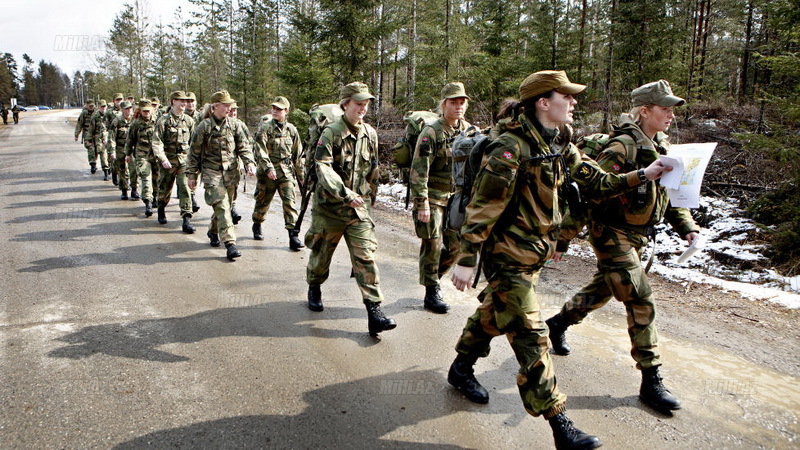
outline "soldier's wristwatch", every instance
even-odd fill
[[[640,169],[637,171],[637,175],[640,182],[644,183],[648,181],[644,169]]]

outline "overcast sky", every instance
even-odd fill
[[[37,63],[43,59],[55,64],[71,77],[76,70],[98,70],[93,60],[102,50],[102,39],[107,38],[115,16],[121,12],[126,1],[122,0],[0,0],[0,54],[7,52],[13,54],[21,70],[23,64],[22,53],[26,53]],[[144,0],[150,21],[156,25],[160,20],[163,24],[173,23],[175,10],[180,6],[185,14],[191,6],[188,0]]]

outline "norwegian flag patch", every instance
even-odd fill
[[[317,146],[323,145],[323,141],[321,140],[320,139],[317,143]]]
[[[620,166],[617,164],[613,164],[612,166],[612,170],[613,169],[618,172],[620,171]]]
[[[507,151],[502,154],[503,158],[508,159],[512,159],[513,155],[509,152]]]
[[[428,142],[429,140],[430,139],[426,136],[424,137],[422,137],[421,140],[423,142]]]

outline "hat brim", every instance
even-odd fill
[[[358,93],[351,96],[351,100],[358,101],[362,101],[375,99],[375,98],[372,94],[368,93]]]
[[[140,111],[145,112],[143,111],[148,111],[152,112],[154,108],[151,106],[146,106],[144,107],[140,107]]]
[[[278,103],[272,103],[271,106],[284,110],[289,109],[289,105],[282,104]]]
[[[657,103],[657,105],[663,107],[680,106],[686,103],[685,99],[675,96],[669,95],[664,98]]]
[[[568,83],[553,89],[563,94],[568,94],[573,95],[578,94],[584,91],[588,87],[585,85],[574,83]]]
[[[460,94],[455,94],[448,96],[444,97],[444,99],[464,98],[465,98],[468,100],[472,100],[470,96],[469,96],[464,93],[458,93]]]

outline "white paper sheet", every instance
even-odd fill
[[[670,165],[674,169],[662,177],[661,184],[667,188],[667,192],[673,207],[697,208],[699,204],[700,190],[705,171],[717,143],[694,143],[690,144],[671,145],[669,155],[660,157],[664,165]]]

